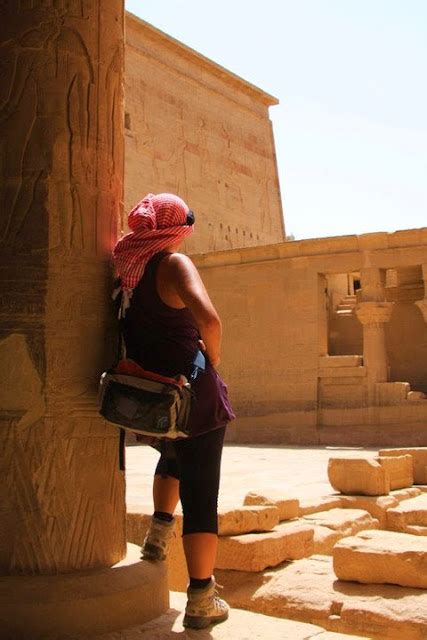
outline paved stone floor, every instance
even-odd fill
[[[329,632],[316,625],[271,617],[236,609],[231,610],[229,620],[219,625],[202,630],[196,630],[186,629],[182,626],[183,612],[186,602],[185,595],[180,593],[171,593],[171,607],[168,612],[159,618],[139,627],[135,627],[99,636],[91,640],[220,640],[361,640],[367,640],[368,636],[358,636]],[[78,640],[90,640],[81,638]]]
[[[377,453],[376,449],[326,447],[293,447],[250,445],[244,446],[227,444],[224,448],[222,463],[222,472],[219,502],[220,507],[227,508],[241,505],[245,494],[250,491],[280,490],[282,494],[302,500],[335,493],[328,481],[327,474],[328,461],[330,457],[367,457]],[[159,456],[158,452],[147,446],[134,445],[126,448],[127,503],[145,513],[151,513],[152,509],[151,490],[152,476]]]
[[[354,447],[302,447],[239,445],[228,444],[224,447],[219,505],[221,510],[240,506],[246,493],[250,491],[259,492],[279,491],[281,495],[297,498],[302,502],[335,493],[328,481],[327,466],[330,457],[368,457],[376,454],[378,449]],[[356,635],[348,636],[344,633],[333,633],[313,624],[307,624],[308,618],[303,622],[266,616],[236,608],[232,610],[229,623],[200,632],[184,630],[182,626],[182,612],[185,605],[185,594],[171,593],[171,609],[161,618],[141,627],[127,630],[99,637],[99,640],[146,640],[195,637],[200,638],[244,640],[255,638],[266,640],[275,640],[280,638],[330,640],[361,637]],[[150,514],[152,510],[151,489],[152,477],[159,454],[148,446],[127,446],[127,501],[129,510]],[[373,637],[367,633],[364,638]]]

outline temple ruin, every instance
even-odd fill
[[[100,633],[153,619],[168,608],[166,569],[141,562],[126,545],[124,477],[117,430],[103,422],[97,413],[96,392],[99,373],[112,361],[114,325],[110,301],[110,252],[120,230],[125,228],[125,212],[147,192],[174,191],[190,202],[197,215],[197,232],[186,246],[202,274],[225,326],[222,370],[238,417],[229,434],[230,441],[247,443],[382,446],[426,445],[427,439],[427,229],[286,242],[272,130],[267,110],[278,100],[125,11],[121,0],[7,2],[0,8],[3,80],[0,85],[2,128],[2,198],[0,363],[2,516],[0,523],[0,616],[5,638],[44,638],[55,633]]]
[[[238,418],[229,429],[229,439],[235,442],[288,444],[383,445],[414,445],[427,443],[427,374],[427,229],[285,242],[285,237],[274,145],[268,110],[277,100],[129,13],[126,34],[125,202],[127,211],[148,191],[174,190],[188,200],[197,214],[197,231],[185,247],[198,265],[225,326],[222,368]]]

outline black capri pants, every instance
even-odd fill
[[[200,435],[186,439],[161,443],[161,455],[154,474],[164,477],[170,476],[180,480],[179,491],[183,512],[183,535],[194,533],[211,533],[218,534],[218,520],[217,515],[221,460],[225,431],[225,426]]]

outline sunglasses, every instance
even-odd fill
[[[195,216],[193,211],[191,210],[189,210],[187,214],[185,225],[189,226],[194,225],[195,221]]]

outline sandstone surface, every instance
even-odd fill
[[[313,539],[314,543],[313,554],[327,555],[331,555],[335,543],[343,537],[342,533],[336,530],[331,529],[325,526],[319,525],[313,525],[314,535]]]
[[[141,625],[158,617],[168,609],[169,595],[165,566],[161,563],[150,563],[140,561],[138,548],[128,543],[126,558],[110,568],[62,574],[24,576],[0,576],[0,640],[74,640],[82,634],[95,635],[133,625]]]
[[[414,484],[427,484],[427,447],[415,447],[411,448],[407,448],[379,449],[379,456],[383,457],[388,456],[400,456],[408,454],[412,456],[413,462],[413,466]]]
[[[387,511],[387,528],[392,530],[420,535],[427,535],[427,493],[422,493],[421,495],[404,501]]]
[[[398,533],[386,531],[363,531],[354,536],[345,538],[336,543],[333,552],[333,568],[339,580],[352,581],[370,584],[391,584],[422,589],[427,589],[427,542],[425,538],[402,533]]]
[[[392,490],[404,488],[412,486],[414,482],[413,469],[413,460],[411,455],[403,455],[401,456],[383,456],[385,457],[378,456],[376,459],[389,475],[390,483],[390,489]]]
[[[330,554],[336,542],[346,536],[350,536],[364,529],[377,529],[379,526],[379,521],[371,516],[368,512],[360,509],[342,509],[338,508],[323,512],[316,513],[305,516],[300,520],[314,527],[314,554]]]
[[[402,501],[421,494],[420,488],[411,488],[392,491],[388,496],[365,496],[359,495],[345,496],[341,496],[341,508],[362,509],[370,513],[372,517],[376,518],[379,522],[380,528],[387,528],[387,510],[396,507]]]
[[[224,587],[223,595],[232,606],[247,609],[274,616],[310,622],[321,626],[330,631],[353,634],[384,640],[425,640],[427,625],[427,591],[392,585],[361,584],[336,580],[331,557],[317,555],[290,563],[286,563],[263,573],[255,573],[232,571],[216,571],[216,577]]]
[[[279,524],[272,532],[265,533],[249,534],[237,536],[223,536],[219,537],[216,568],[258,572],[263,570],[267,567],[275,566],[286,560],[292,560],[306,557],[312,554],[314,548],[312,527],[292,522]]]
[[[279,520],[282,521],[289,520],[298,517],[299,513],[299,500],[295,498],[286,498],[282,496],[277,492],[270,492],[266,494],[261,494],[254,492],[249,492],[244,499],[244,505],[271,505],[276,507],[279,511]]]
[[[326,511],[332,509],[341,507],[341,501],[342,495],[339,496],[326,496],[315,498],[305,498],[300,500],[300,504],[299,515],[302,516],[317,512]]]
[[[196,631],[182,627],[183,613],[186,603],[186,596],[180,593],[172,592],[170,596],[170,609],[163,615],[141,626],[124,629],[120,631],[93,637],[90,640],[174,640],[178,637],[182,640],[209,640],[279,640],[286,638],[290,640],[366,640],[366,636],[357,636],[324,631],[321,627],[308,623],[265,616],[247,611],[236,609],[230,611],[229,619],[223,623],[209,628],[204,631]],[[79,640],[89,640],[81,636]]]
[[[279,510],[277,506],[271,505],[254,505],[252,506],[245,506],[229,510],[220,510],[218,514],[218,519],[219,535],[223,536],[228,535],[236,535],[254,532],[269,531],[273,529],[279,522]]]
[[[328,465],[328,478],[333,488],[343,494],[380,495],[387,495],[390,490],[390,482],[389,477],[384,467],[375,459],[347,458],[330,458]]]

